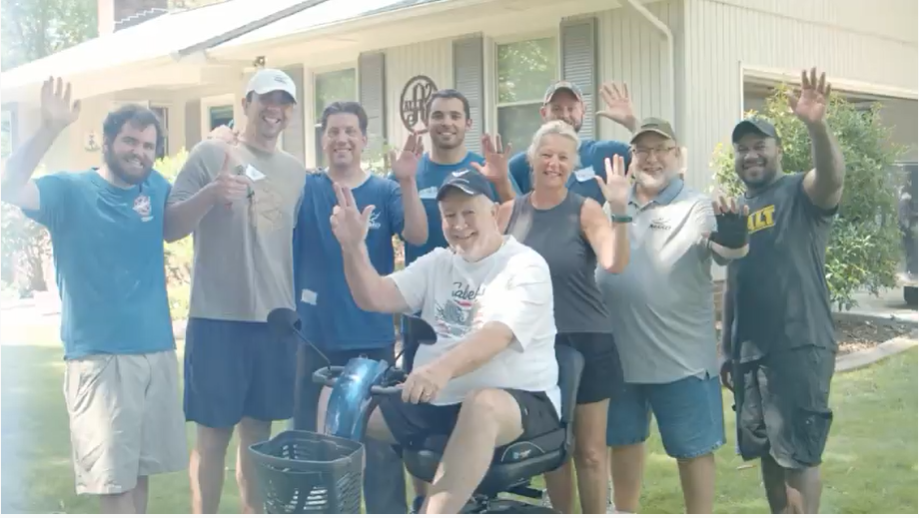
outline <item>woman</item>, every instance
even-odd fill
[[[549,265],[553,283],[557,341],[579,350],[585,358],[585,368],[581,380],[574,423],[575,443],[574,459],[582,512],[592,514],[605,514],[608,501],[608,470],[606,438],[607,412],[610,397],[622,386],[622,373],[609,318],[595,279],[597,264],[610,273],[622,272],[630,258],[625,212],[630,188],[621,157],[607,160],[606,181],[596,176],[613,217],[607,216],[598,202],[569,191],[566,186],[569,177],[577,166],[579,138],[573,129],[562,121],[552,121],[543,125],[535,135],[527,152],[532,171],[533,191],[503,204],[499,211],[499,225],[503,225],[506,233],[540,253]],[[570,463],[545,477],[553,507],[559,512],[573,514],[573,475]],[[507,172],[501,169],[508,152],[501,153],[499,140],[493,145],[486,141],[486,166],[475,167],[488,176],[497,179]]]

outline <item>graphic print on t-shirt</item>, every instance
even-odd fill
[[[768,206],[750,213],[748,217],[748,230],[750,234],[764,229],[773,227],[775,224],[774,218],[775,210],[775,205],[768,205]]]
[[[451,295],[443,304],[435,303],[435,323],[437,334],[448,338],[461,338],[468,334],[474,327],[479,307],[478,298],[483,295],[484,290],[481,286],[473,289],[467,282],[455,281]]]

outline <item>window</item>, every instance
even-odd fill
[[[169,154],[169,127],[168,108],[161,106],[151,106],[150,110],[154,112],[158,118],[159,118],[163,133],[163,148],[157,152],[156,158],[159,159]]]
[[[352,68],[315,74],[315,104],[314,108],[315,120],[315,150],[316,164],[320,167],[327,166],[321,143],[322,132],[321,125],[321,116],[324,109],[334,101],[353,101],[357,99],[356,69]]]
[[[209,132],[220,126],[226,126],[233,120],[234,116],[233,105],[222,105],[220,106],[213,106],[208,108],[209,118]]]
[[[511,143],[515,150],[521,151],[526,149],[533,135],[542,123],[539,111],[546,89],[558,77],[558,62],[556,40],[550,37],[497,45],[498,129],[504,143]]]

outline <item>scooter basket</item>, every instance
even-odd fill
[[[304,431],[287,430],[267,441],[253,445],[249,448],[257,470],[258,482],[265,507],[265,512],[271,514],[359,514],[361,505],[363,444],[351,440]]]

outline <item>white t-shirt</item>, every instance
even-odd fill
[[[413,365],[421,366],[431,362],[447,352],[465,337],[489,322],[501,322],[512,330],[514,337],[512,344],[476,370],[451,380],[432,403],[436,405],[459,404],[472,390],[486,388],[505,388],[546,393],[561,417],[561,399],[558,384],[558,365],[555,353],[555,334],[552,285],[548,265],[539,254],[510,236],[505,236],[504,243],[495,253],[477,262],[469,262],[446,248],[437,248],[414,262],[403,270],[390,275],[413,313],[421,311],[421,317],[433,327],[439,337],[435,344],[419,346]]]

